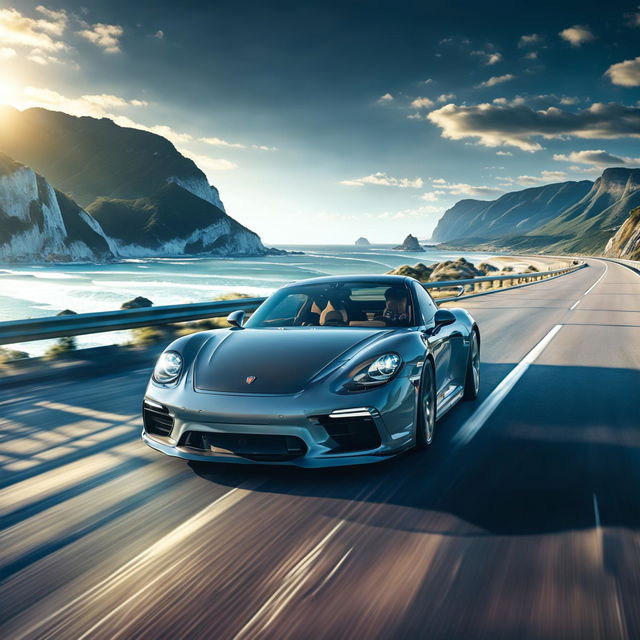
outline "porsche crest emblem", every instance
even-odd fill
[[[255,381],[256,377],[254,376],[247,376],[245,382],[246,380],[246,384],[251,384]]]

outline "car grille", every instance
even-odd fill
[[[145,432],[162,436],[169,436],[173,430],[174,420],[167,408],[161,405],[151,405],[145,401],[143,405],[143,421]]]
[[[220,453],[228,452],[244,458],[256,461],[287,461],[303,456],[307,451],[307,446],[302,439],[294,436],[258,434],[214,433],[210,432],[186,431],[178,445],[213,453],[218,448]]]
[[[331,452],[336,453],[375,449],[381,445],[381,439],[372,415],[333,416],[327,415],[317,418],[335,444]]]

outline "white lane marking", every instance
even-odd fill
[[[314,563],[321,554],[328,542],[338,531],[344,525],[344,521],[340,521],[319,543],[296,564],[286,575],[282,584],[274,593],[240,630],[234,637],[234,640],[250,637],[258,637],[276,618],[279,614],[301,589],[312,575]]]
[[[167,557],[171,550],[220,515],[246,497],[263,482],[255,481],[230,490],[160,539],[114,572],[80,595],[70,601],[51,614],[40,620],[16,637],[20,639],[28,636],[56,618],[62,617],[62,623],[67,619],[61,615],[79,603],[84,607],[90,607],[91,603],[117,587],[157,559]],[[53,630],[41,637],[55,637],[55,631]]]
[[[599,509],[597,497],[595,493],[593,495],[593,505],[596,529],[600,529],[601,525],[601,522]]]
[[[575,309],[581,301],[583,299],[581,298],[575,302],[570,308],[569,310],[571,311]]]
[[[517,382],[547,346],[563,325],[555,325],[511,371],[498,385],[471,416],[467,419],[454,438],[454,444],[458,446],[468,444],[486,422]]]
[[[607,274],[608,268],[608,263],[605,262],[605,270],[598,280],[583,294],[583,297],[589,294],[600,282],[605,276]]]

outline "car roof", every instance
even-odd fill
[[[300,280],[289,283],[284,287],[291,287],[310,284],[322,284],[326,283],[339,282],[357,284],[373,283],[386,285],[390,286],[394,285],[409,285],[413,279],[407,276],[395,275],[382,275],[369,274],[365,275],[347,275],[325,276]]]

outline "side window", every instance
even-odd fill
[[[285,296],[271,309],[270,313],[271,319],[282,320],[293,320],[308,299],[308,297],[304,294],[290,294]]]
[[[430,295],[420,284],[415,284],[413,289],[418,308],[416,315],[422,317],[421,324],[428,325],[432,323],[435,314],[437,310],[437,307]]]

